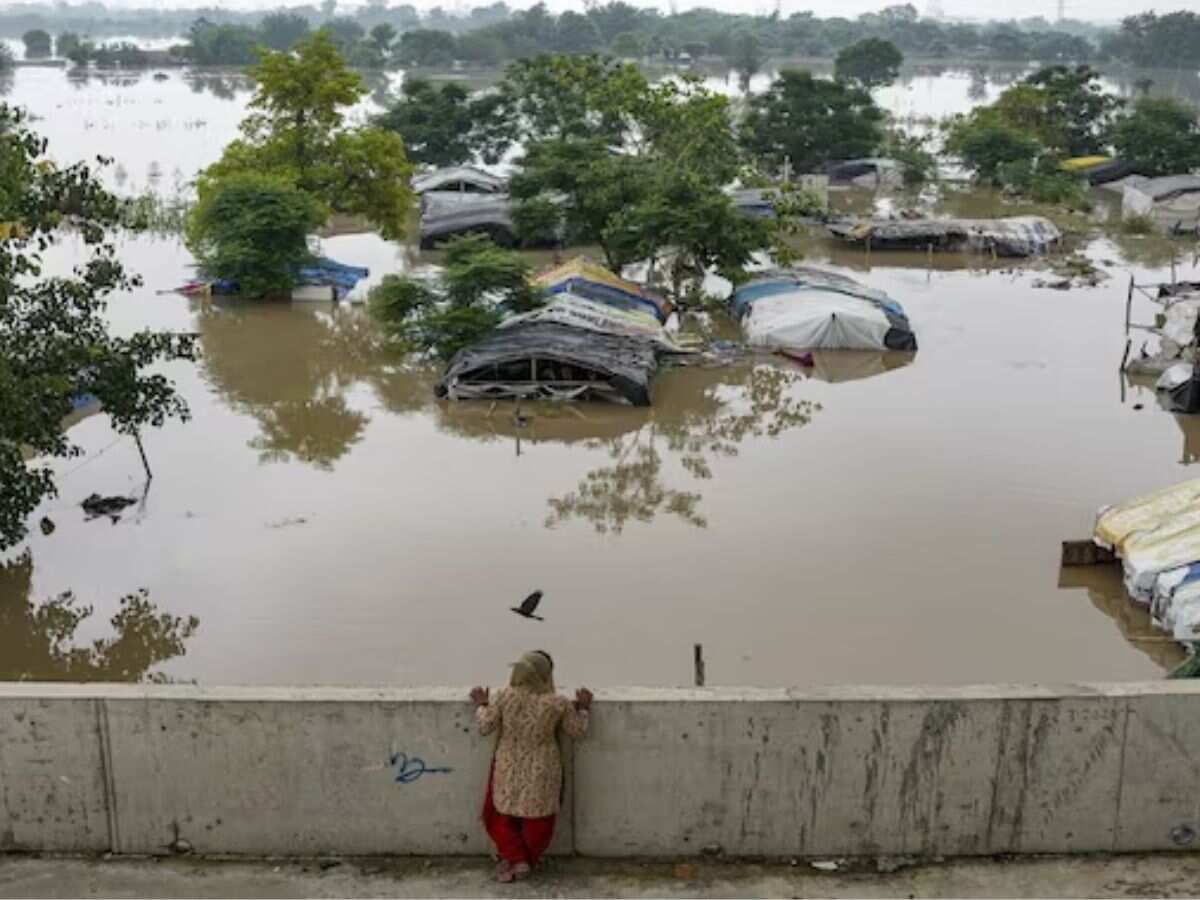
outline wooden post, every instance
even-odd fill
[[[694,676],[695,686],[702,687],[705,685],[705,663],[703,657],[703,651],[702,644],[698,643],[694,645]]]
[[[148,484],[152,480],[153,476],[143,444],[139,433],[134,433],[135,441],[140,454],[141,458],[147,477]]]

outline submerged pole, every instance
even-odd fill
[[[153,476],[143,444],[140,436],[140,432],[135,432],[134,438],[140,455],[147,478],[147,482],[151,481]]]
[[[1131,324],[1131,307],[1135,284],[1133,275],[1131,273],[1127,299],[1125,321],[1125,333],[1128,338]]]

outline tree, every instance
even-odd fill
[[[30,59],[47,57],[52,55],[52,40],[49,33],[41,29],[33,29],[24,33],[22,37],[25,48],[25,56]]]
[[[369,302],[372,313],[383,325],[388,334],[407,351],[433,354],[445,361],[461,348],[477,341],[499,324],[505,312],[524,312],[539,306],[545,301],[540,292],[530,284],[530,263],[519,253],[497,247],[484,237],[472,236],[457,239],[446,246],[445,268],[437,284],[389,274],[370,294]]]
[[[411,77],[403,82],[401,99],[375,120],[379,127],[400,134],[408,155],[413,162],[441,167],[464,163],[472,158],[482,139],[480,131],[487,128],[491,117],[487,112],[487,96],[472,101],[467,91],[459,83],[447,82],[438,86],[426,79]]]
[[[1113,143],[1118,156],[1133,167],[1138,173],[1148,176],[1158,176],[1190,172],[1200,166],[1200,130],[1194,110],[1189,106],[1170,98],[1153,98],[1145,97],[1138,100],[1131,114],[1119,120],[1113,131]]]
[[[601,35],[594,23],[587,16],[571,11],[566,11],[559,16],[555,44],[557,50],[567,53],[586,53],[594,50],[601,44]]]
[[[15,65],[15,61],[13,53],[10,47],[6,44],[0,44],[0,75],[6,75],[14,69]]]
[[[168,417],[187,418],[187,407],[165,376],[147,371],[163,361],[194,358],[195,343],[191,337],[148,331],[118,338],[109,333],[105,308],[108,295],[140,285],[120,264],[111,235],[125,220],[124,204],[107,192],[85,164],[58,169],[47,154],[47,143],[26,128],[22,113],[0,104],[0,550],[13,546],[26,536],[26,520],[43,500],[56,495],[55,475],[45,460],[79,455],[61,427],[76,398],[88,394],[98,398],[118,434],[134,435],[147,426],[161,426]],[[56,277],[41,274],[44,254],[67,227],[80,242],[88,258],[69,275]]]
[[[768,223],[739,216],[724,188],[739,173],[741,158],[726,97],[707,91],[700,80],[689,76],[651,86],[636,68],[591,58],[553,57],[513,65],[501,89],[526,136],[525,153],[510,181],[510,192],[518,202],[513,217],[520,237],[529,241],[528,223],[535,222],[539,233],[558,232],[568,244],[599,244],[609,268],[616,272],[634,261],[669,259],[672,288],[678,297],[712,268],[734,279],[755,252],[770,248],[774,235]],[[553,228],[548,227],[547,213],[558,216]]]
[[[646,40],[642,34],[635,32],[621,32],[614,37],[610,45],[610,51],[616,58],[633,59],[639,59],[644,56],[646,49]]]
[[[327,218],[327,212],[314,197],[299,189],[287,179],[265,173],[238,172],[221,179],[203,194],[188,216],[187,243],[206,277],[226,279],[237,284],[239,292],[246,297],[288,296],[300,267],[311,259],[307,246],[307,236]]]
[[[841,82],[815,79],[809,71],[783,70],[764,93],[751,98],[742,129],[743,146],[760,163],[776,171],[789,162],[792,171],[803,172],[817,171],[831,161],[872,155],[881,143],[883,114],[867,92]]]
[[[371,42],[381,55],[386,56],[390,53],[397,36],[397,31],[393,26],[387,23],[380,23],[372,28],[370,32],[369,38]]]
[[[247,26],[228,24],[217,24],[200,17],[190,27],[187,55],[194,64],[205,66],[242,66],[254,62],[259,33]]]
[[[1033,136],[993,117],[973,115],[957,117],[948,127],[945,151],[956,157],[982,181],[1003,185],[1006,167],[1019,164],[1033,164],[1043,149]]]
[[[494,35],[479,30],[463,34],[457,38],[457,57],[464,62],[486,67],[498,65],[505,57],[505,47],[502,41]]]
[[[55,42],[55,46],[56,52],[59,57],[69,59],[77,52],[81,45],[81,41],[77,33],[71,32],[62,32],[58,36]]]
[[[1123,101],[1105,90],[1100,73],[1086,65],[1071,67],[1057,65],[1043,68],[1026,78],[1023,84],[1040,91],[1045,126],[1040,135],[1052,151],[1069,157],[1091,155],[1105,152],[1107,137],[1115,117],[1123,105]]]
[[[343,56],[348,55],[352,48],[365,38],[366,34],[365,29],[354,19],[344,16],[331,19],[321,29],[327,31],[337,49]]]
[[[892,42],[876,38],[869,38],[845,48],[836,56],[835,70],[837,79],[852,83],[868,91],[890,84],[898,77],[903,56]]]
[[[361,78],[347,67],[327,31],[323,29],[301,40],[290,53],[266,51],[251,72],[259,86],[250,104],[251,113],[241,124],[242,137],[227,146],[221,159],[200,174],[196,182],[200,201],[222,179],[239,172],[267,172],[285,179],[334,212],[365,216],[389,240],[402,235],[413,198],[408,184],[412,172],[400,137],[376,127],[346,127],[345,110],[357,103],[367,90]]]
[[[726,59],[731,68],[739,75],[744,90],[748,90],[750,80],[764,68],[768,58],[762,46],[762,42],[754,32],[744,29],[733,36],[728,55]]]
[[[262,45],[272,50],[281,51],[289,50],[298,41],[308,35],[310,28],[308,20],[300,15],[281,10],[265,15],[259,24],[259,34]]]
[[[396,54],[401,65],[421,67],[439,67],[452,63],[456,57],[457,48],[455,36],[447,31],[431,29],[416,29],[402,33]]]

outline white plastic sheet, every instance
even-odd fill
[[[875,304],[844,295],[802,290],[795,292],[766,297],[755,301],[743,322],[747,339],[752,346],[774,350],[842,349],[847,350],[886,350],[885,338],[891,326],[885,314]]]

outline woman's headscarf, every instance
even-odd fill
[[[554,691],[553,672],[553,662],[548,653],[539,650],[526,653],[512,665],[512,673],[509,686],[523,688],[535,693],[550,693]]]

